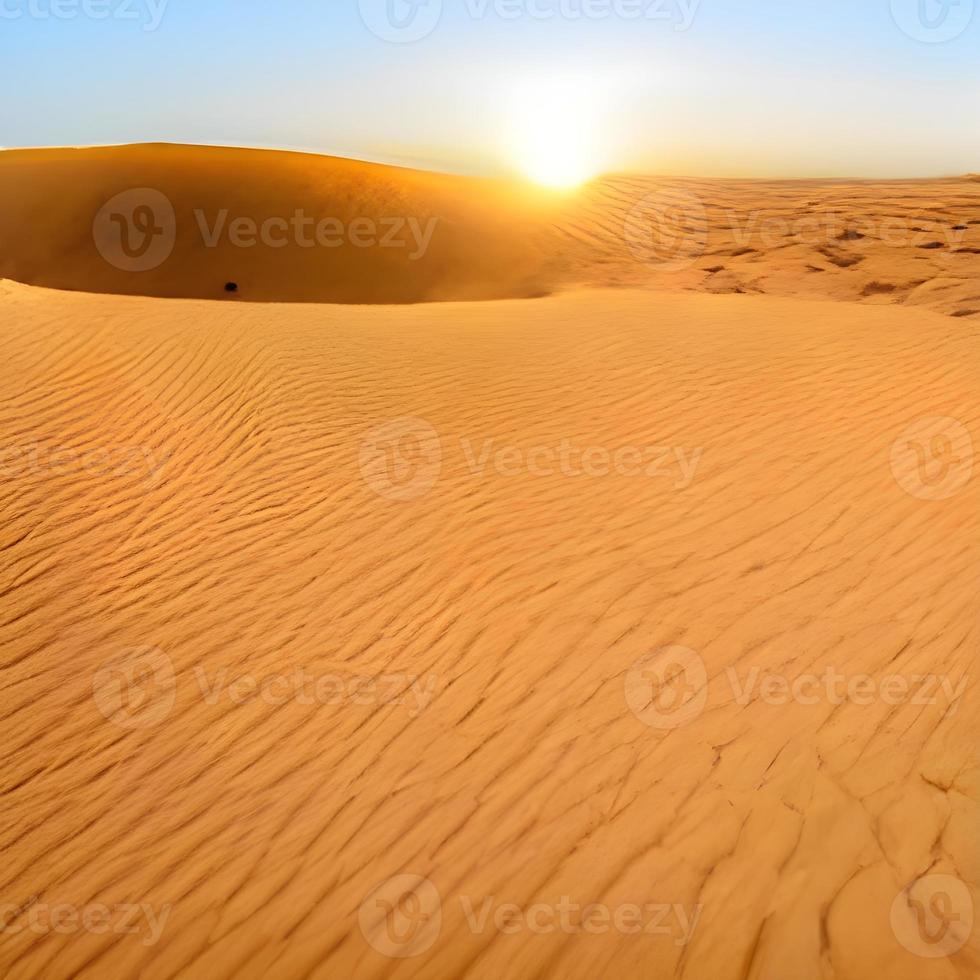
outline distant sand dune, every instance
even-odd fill
[[[157,296],[235,300],[385,303],[532,297],[574,287],[622,287],[738,294],[760,294],[919,306],[963,317],[975,316],[980,288],[980,189],[971,178],[918,181],[755,181],[672,179],[624,175],[607,177],[565,196],[503,181],[447,176],[305,154],[203,147],[136,146],[75,150],[8,151],[0,156],[0,277],[62,289]],[[174,251],[159,268],[124,272],[106,261],[93,242],[93,219],[106,202],[133,188],[155,188],[174,205],[176,221]],[[339,221],[345,233],[327,246],[301,244],[293,233],[247,247],[232,245],[229,231],[236,220],[287,222],[300,211],[310,219]],[[221,229],[214,248],[206,243],[206,233]],[[224,292],[227,281],[239,286],[234,295]]]
[[[61,293],[1,282],[0,719],[3,746],[0,899],[14,927],[44,904],[142,903],[169,914],[154,946],[146,933],[21,931],[0,937],[0,974],[6,977],[637,978],[652,980],[965,980],[980,973],[977,935],[952,957],[929,958],[907,887],[927,874],[958,880],[975,895],[980,872],[977,684],[980,487],[961,435],[924,484],[915,426],[923,417],[946,416],[980,439],[980,348],[975,324],[919,309],[875,308],[777,297],[592,290],[538,300],[377,308],[236,304]],[[753,672],[795,680],[833,668],[853,679],[944,677],[962,697],[956,703],[931,686],[924,701],[775,701],[750,684]],[[655,728],[647,657],[667,645],[686,646],[704,662],[703,710],[675,727]],[[386,932],[378,883],[408,873],[432,882],[404,914],[423,927],[415,958],[391,958],[415,932]],[[559,230],[567,245],[617,259],[612,212],[627,185],[599,187],[592,217]],[[300,670],[344,684],[337,699],[310,703],[236,684]],[[757,255],[719,244],[703,262],[724,266],[725,293],[767,278]],[[786,265],[810,262],[855,282],[894,282],[897,273],[869,255],[863,273],[843,271],[793,245]],[[582,907],[599,903],[609,916],[637,907],[642,931],[582,928]],[[498,910],[553,908],[575,902],[570,934]],[[838,246],[866,255],[866,238]],[[82,240],[62,263],[81,262]]]
[[[980,190],[965,179],[922,181],[738,181],[610,177],[586,189],[559,225],[559,243],[555,249],[566,270],[576,270],[579,283],[730,293],[748,293],[921,306],[950,314],[975,306],[980,289]],[[624,248],[624,225],[629,247]]]

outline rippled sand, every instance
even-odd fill
[[[567,215],[630,199],[628,179],[614,178],[571,202],[525,244],[539,253],[546,298],[360,307],[96,295],[0,281],[0,563],[3,769],[0,971],[7,977],[627,977],[729,980],[955,980],[980,973],[973,909],[980,872],[976,682],[980,619],[980,495],[974,448],[980,438],[980,338],[973,303],[976,256],[908,246],[893,262],[866,230],[826,251],[862,259],[846,268],[802,244],[747,254],[712,236],[699,257],[696,223],[676,242],[641,240]],[[971,191],[964,180],[932,187],[947,222]],[[697,193],[730,205],[743,186],[716,184]],[[767,201],[794,214],[797,189]],[[869,281],[897,283],[861,296]]]

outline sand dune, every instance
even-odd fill
[[[145,145],[89,149],[9,151],[0,155],[0,277],[62,289],[152,296],[353,303],[404,303],[435,299],[480,299],[537,293],[524,242],[511,226],[513,210],[520,206],[521,192],[506,183],[445,176],[306,154],[204,147]],[[149,201],[165,252],[159,263],[144,269],[119,268],[115,255],[98,250],[92,223],[106,203],[135,190],[137,202]],[[227,297],[223,285],[231,280],[241,287],[236,297]],[[134,232],[133,248],[140,246],[140,236]]]
[[[645,177],[617,177],[598,182],[570,204],[573,214],[562,222],[560,243],[555,247],[569,266],[589,271],[579,282],[599,286],[612,284],[725,293],[749,293],[840,300],[880,305],[907,304],[959,316],[977,316],[980,304],[980,189],[967,179],[920,181],[761,181],[669,180]]]
[[[938,920],[924,886],[936,875],[974,895],[980,874],[976,690],[980,499],[971,446],[980,438],[977,319],[937,315],[970,306],[978,256],[910,247],[892,261],[869,234],[825,249],[791,244],[743,253],[719,241],[689,268],[649,275],[625,259],[615,228],[634,186],[625,178],[594,187],[577,217],[543,229],[566,247],[541,259],[551,283],[582,280],[720,292],[814,293],[822,301],[759,295],[677,295],[647,290],[581,290],[543,299],[366,309],[68,294],[3,281],[0,524],[3,767],[0,896],[15,931],[0,936],[0,969],[6,977],[682,977],[688,980],[951,980],[979,974],[980,948],[959,893]],[[72,223],[3,245],[3,274],[94,291],[130,291],[85,243],[85,217],[106,190],[99,155],[87,181],[60,190]],[[246,296],[311,289],[336,297],[374,284],[378,268],[313,284],[235,259]],[[855,215],[905,209],[868,186],[786,187],[777,208],[849,206]],[[888,192],[930,210],[929,238],[977,200],[957,181]],[[375,298],[479,288],[471,268],[447,264],[413,292],[410,273],[396,265]],[[207,291],[232,274],[214,256],[200,269],[188,258],[138,288]],[[105,929],[27,927],[31,914],[57,903],[112,910]],[[778,684],[823,676],[830,667],[858,685],[839,701],[817,683],[787,699]],[[711,212],[762,192],[757,185],[710,185]],[[16,154],[0,161],[0,184],[26,180]],[[37,221],[34,205],[4,198],[5,217]],[[480,240],[459,258],[502,269]],[[137,908],[135,935],[117,930],[117,905]],[[62,154],[45,179],[56,188],[76,162]],[[254,175],[243,165],[235,194],[250,194]]]
[[[94,149],[10,151],[0,154],[0,277],[61,289],[155,296],[236,300],[383,303],[532,297],[575,287],[622,287],[845,300],[873,305],[912,305],[965,318],[980,315],[980,188],[969,178],[922,181],[760,181],[686,180],[636,176],[607,176],[570,195],[552,194],[505,181],[452,177],[305,154],[203,147],[135,146]],[[134,208],[134,201],[152,204],[161,253],[148,252],[148,269],[118,252],[120,231],[111,218]],[[134,226],[131,247],[138,250],[143,235]],[[224,292],[228,281],[238,284],[234,295]]]

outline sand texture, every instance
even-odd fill
[[[499,204],[455,181],[340,163],[365,199],[386,192],[452,203],[456,236],[415,265],[353,249],[326,278],[313,278],[319,249],[269,270],[257,250],[234,258],[243,297],[205,300],[227,273],[219,256],[177,258],[141,279],[108,267],[84,236],[101,201],[124,186],[103,182],[107,160],[129,167],[141,151],[94,153],[75,184],[59,176],[74,158],[60,150],[35,183],[22,154],[0,154],[2,360],[0,370],[1,853],[0,973],[6,977],[634,977],[649,980],[960,980],[980,974],[980,947],[967,906],[980,878],[977,653],[980,642],[980,488],[972,457],[980,435],[980,185],[967,179],[890,185],[691,182],[713,228],[702,255],[636,260],[651,243],[616,231],[653,179],[609,178],[574,200],[506,200],[539,222],[523,236]],[[739,243],[721,233],[723,211],[752,201],[789,218],[845,207],[848,237],[835,243]],[[161,929],[29,928],[33,908],[149,905]],[[941,248],[883,245],[860,216],[909,214]],[[291,155],[280,165],[325,206],[347,197],[300,174]],[[260,155],[239,170],[229,194],[254,194]],[[26,197],[48,179],[65,207],[31,208]],[[372,306],[248,303],[241,299],[350,299]],[[953,905],[935,907],[920,888],[939,879]],[[839,699],[818,681],[830,670],[851,686]],[[160,155],[160,179],[197,153]],[[968,229],[954,246],[943,235],[955,222]]]

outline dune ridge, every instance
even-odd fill
[[[789,296],[873,304],[910,305],[970,319],[980,312],[980,192],[973,177],[899,181],[802,180],[798,181],[697,180],[628,175],[604,177],[566,196],[508,181],[449,176],[308,154],[209,147],[141,145],[70,150],[5,151],[0,157],[0,277],[59,289],[166,297],[373,304],[535,297],[573,288],[621,288]],[[175,209],[174,249],[157,268],[135,271],[117,268],[100,253],[93,236],[93,219],[115,196],[139,187],[158,191]],[[271,239],[233,244],[231,230],[238,219],[276,226]],[[340,230],[318,241],[313,219]],[[291,223],[300,212],[311,222],[298,232]]]

